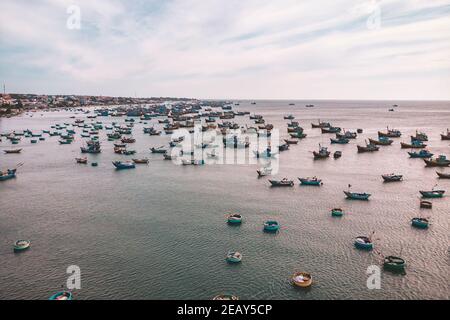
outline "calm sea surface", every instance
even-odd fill
[[[78,265],[81,269],[81,290],[75,290],[75,299],[210,299],[216,294],[231,293],[245,299],[448,299],[449,264],[448,243],[450,204],[450,180],[437,180],[436,169],[425,168],[422,160],[408,158],[407,149],[400,149],[399,141],[407,141],[417,128],[429,134],[429,148],[432,153],[450,155],[449,141],[441,141],[439,134],[450,126],[450,102],[400,102],[395,112],[387,112],[392,102],[325,101],[257,101],[256,106],[245,100],[233,109],[261,114],[287,137],[285,114],[293,114],[309,136],[280,155],[280,170],[276,177],[296,179],[294,188],[270,188],[266,178],[257,179],[257,164],[231,165],[177,166],[155,154],[150,154],[149,148],[169,143],[170,135],[152,136],[142,134],[143,124],[136,122],[133,135],[138,141],[130,148],[138,150],[138,157],[150,157],[150,165],[140,165],[134,170],[115,171],[111,160],[134,158],[113,154],[113,143],[106,140],[106,130],[101,131],[102,154],[87,157],[100,163],[98,167],[75,164],[74,158],[80,156],[80,127],[73,145],[58,145],[58,137],[51,137],[32,145],[27,137],[20,142],[21,154],[13,155],[0,154],[0,168],[5,169],[22,162],[17,178],[0,183],[0,299],[46,299],[66,283],[68,265]],[[406,275],[395,275],[382,271],[381,290],[368,290],[366,270],[369,265],[381,265],[380,254],[355,250],[352,239],[359,235],[368,235],[375,230],[375,247],[383,255],[401,255],[407,262]],[[364,133],[347,145],[331,145],[331,151],[342,150],[342,158],[313,161],[311,150],[317,150],[319,143],[328,146],[331,135],[322,135],[319,129],[312,129],[310,123],[320,119],[349,130],[364,129]],[[51,125],[74,121],[70,112],[53,112],[0,120],[0,133],[15,130],[49,130]],[[356,146],[388,126],[402,130],[403,136],[377,153],[357,154]],[[436,183],[448,192],[445,198],[433,200],[433,210],[419,209],[419,190],[431,189]],[[316,281],[309,290],[298,290],[289,283],[294,271],[309,271]],[[343,193],[349,183],[357,191],[373,193],[369,202],[347,201]],[[324,185],[319,188],[298,186],[297,177],[314,176],[324,179]],[[416,216],[431,217],[431,226],[427,231],[411,228],[410,219]],[[21,238],[30,239],[33,245],[27,252],[13,254],[12,243]],[[246,221],[238,228],[226,224],[225,213],[240,212]],[[228,265],[224,259],[228,250],[238,250],[244,255],[241,265]],[[278,234],[262,233],[263,221],[277,219],[282,227]],[[381,174],[392,172],[404,174],[404,182],[383,184]],[[343,218],[332,218],[329,210],[340,206],[347,212]],[[124,123],[124,118],[99,117],[95,121]],[[245,116],[234,119],[241,124],[255,125]],[[11,147],[4,137],[0,150]],[[315,103],[316,108],[304,108],[306,103]],[[437,169],[449,173],[450,168]]]

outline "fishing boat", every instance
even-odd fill
[[[373,248],[373,243],[371,239],[371,237],[363,236],[359,236],[355,238],[354,244],[356,248],[363,250],[372,250]]]
[[[322,127],[321,130],[322,134],[337,133],[341,132],[342,129],[339,127]]]
[[[132,161],[136,164],[147,164],[149,163],[149,159],[147,158],[144,158],[140,159],[132,159]]]
[[[450,160],[447,159],[445,155],[439,155],[438,158],[434,159],[424,159],[424,163],[425,162],[427,167],[443,167],[450,166]]]
[[[414,227],[421,229],[427,229],[429,226],[429,220],[425,218],[421,218],[417,217],[411,220],[411,225]]]
[[[87,141],[87,146],[85,147],[80,147],[82,153],[87,153],[96,154],[101,152],[100,142],[93,139],[89,141]]]
[[[284,139],[285,143],[289,144],[290,145],[294,144],[298,144],[298,140],[296,140]]]
[[[306,288],[311,286],[312,282],[313,279],[311,274],[306,272],[296,272],[292,277],[292,282],[295,286],[303,288]]]
[[[357,132],[353,132],[345,130],[343,133],[336,133],[336,138],[338,138],[355,139],[357,138]]]
[[[343,191],[344,193],[347,197],[347,199],[358,200],[369,200],[369,198],[371,195],[372,194],[364,193],[358,193],[350,192],[351,185],[349,185],[349,190],[347,191]]]
[[[229,251],[226,256],[226,261],[230,263],[237,263],[241,262],[242,258],[242,254],[238,252],[233,251]]]
[[[330,138],[331,144],[347,144],[349,143],[349,139],[347,138],[341,137],[336,139]]]
[[[284,178],[281,180],[269,180],[270,183],[272,187],[292,187],[294,186],[294,182],[291,180],[286,179],[288,178]]]
[[[432,190],[430,191],[419,191],[423,198],[442,198],[444,196],[445,192],[445,190]]]
[[[420,203],[420,208],[427,209],[432,209],[432,202],[424,200],[421,200]]]
[[[113,165],[119,170],[124,169],[133,169],[135,168],[135,164],[132,162],[126,161],[128,162],[116,161],[112,161]]]
[[[258,176],[259,177],[267,176],[271,174],[272,170],[272,168],[268,167],[264,167],[257,170]]]
[[[369,141],[371,144],[385,146],[391,145],[393,142],[394,141],[386,137],[382,136],[383,137],[379,137],[378,140],[373,139],[369,138]]]
[[[269,232],[274,232],[278,231],[280,227],[278,222],[273,220],[269,220],[264,223],[264,231]]]
[[[17,169],[8,169],[5,171],[0,171],[0,181],[4,181],[15,178],[16,177],[16,173]]]
[[[342,152],[340,151],[335,151],[333,155],[334,159],[337,159],[341,157],[342,156]]]
[[[331,124],[328,122],[322,122],[319,120],[318,124],[311,123],[312,128],[324,128],[331,127]]]
[[[19,252],[27,250],[30,247],[31,243],[29,240],[18,240],[14,243],[13,247],[13,251],[15,252]]]
[[[423,141],[418,140],[414,140],[410,143],[400,142],[401,148],[412,148],[410,149],[419,148],[425,148],[427,145],[422,142]]]
[[[397,182],[402,180],[403,178],[403,176],[398,174],[390,173],[392,174],[386,174],[382,175],[384,182]]]
[[[436,172],[439,178],[444,179],[450,179],[450,173],[446,173]]]
[[[290,137],[293,138],[302,139],[308,136],[306,135],[308,134],[306,134],[302,132],[297,132],[293,133],[290,133]]]
[[[329,157],[331,152],[330,151],[329,152],[327,147],[322,147],[319,143],[319,151],[313,151],[314,158],[315,160],[320,159],[328,158]]]
[[[396,138],[401,137],[401,133],[400,131],[395,129],[391,129],[387,128],[387,132],[384,132],[378,131],[378,136],[381,137]]]
[[[292,120],[296,118],[294,116],[290,114],[291,115],[284,116],[284,119],[287,120]]]
[[[49,300],[72,300],[73,298],[73,296],[71,292],[67,291],[61,291],[56,293],[49,298]]]
[[[23,150],[21,149],[11,149],[7,150],[4,150],[4,153],[7,154],[17,154],[21,152]]]
[[[430,151],[423,149],[418,152],[408,152],[411,158],[430,158],[434,155]]]
[[[121,139],[122,143],[135,143],[136,141],[136,139],[130,137],[130,138],[125,137]]]
[[[236,214],[231,214],[227,216],[227,220],[228,224],[236,225],[237,224],[241,224],[243,219],[241,214],[238,214],[234,213]]]
[[[450,131],[448,128],[446,132],[447,133],[440,134],[441,136],[441,140],[450,140]]]
[[[393,256],[388,256],[384,258],[384,260],[383,265],[386,270],[394,272],[403,272],[406,266],[406,264],[405,260],[399,257]]]
[[[428,141],[428,137],[425,133],[421,132],[418,132],[416,129],[416,133],[415,136],[411,136],[411,141]]]
[[[380,150],[378,149],[380,148],[376,145],[371,143],[367,143],[366,141],[366,146],[362,146],[358,145],[357,146],[358,153],[372,152]]]
[[[311,177],[313,178],[308,177],[306,178],[298,178],[300,182],[301,186],[302,185],[319,186],[323,184],[321,179],[319,179],[316,177]]]
[[[333,208],[331,211],[331,215],[334,217],[342,217],[344,213],[342,209],[340,208]]]
[[[280,152],[289,150],[289,147],[290,145],[286,143],[284,144],[282,144],[278,146],[278,149]]]
[[[240,299],[237,296],[229,294],[221,294],[213,297],[213,300],[222,300],[227,301],[225,300],[235,301]]]
[[[88,160],[87,157],[83,157],[85,158],[75,158],[76,162],[80,164],[87,164]]]
[[[163,154],[167,152],[167,149],[162,148],[164,147],[155,148],[154,147],[150,148],[151,152],[154,153]]]

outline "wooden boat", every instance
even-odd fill
[[[292,277],[292,282],[295,286],[303,288],[306,288],[311,286],[312,282],[313,279],[311,274],[306,272],[296,272]]]
[[[415,140],[410,143],[406,143],[402,142],[400,144],[402,149],[403,148],[412,148],[410,149],[419,148],[425,148],[427,145],[423,143],[424,142],[417,140]]]
[[[221,294],[213,297],[213,300],[220,300],[227,301],[225,300],[235,301],[240,299],[237,296],[228,294]]]
[[[288,178],[284,178],[281,180],[269,180],[271,186],[276,187],[292,187],[294,186],[294,182],[291,180],[286,179]]]
[[[400,131],[395,129],[391,129],[387,128],[387,132],[384,132],[378,131],[378,135],[379,137],[383,137],[394,138],[401,137],[401,133]]]
[[[425,162],[427,167],[443,167],[450,166],[450,160],[447,159],[445,155],[439,155],[439,157],[435,159],[424,159],[424,163]]]
[[[49,298],[49,300],[72,300],[73,298],[73,296],[71,292],[67,291],[61,291],[56,293]]]
[[[311,123],[312,128],[326,128],[331,127],[331,124],[327,122],[322,122],[319,120],[318,124]]]
[[[320,159],[328,158],[332,152],[328,151],[327,147],[322,147],[319,143],[319,151],[313,151],[314,158],[315,160]]]
[[[335,151],[333,155],[334,159],[337,159],[341,157],[342,156],[342,152],[340,151]]]
[[[27,250],[30,247],[31,243],[29,240],[18,240],[14,243],[13,247],[13,251],[15,252],[19,252]]]
[[[450,140],[450,131],[448,128],[446,132],[447,133],[441,134],[440,133],[441,137],[441,140]]]
[[[428,209],[432,209],[432,202],[424,200],[421,200],[420,203],[420,208]]]
[[[126,169],[133,169],[135,168],[135,164],[132,162],[112,161],[113,165],[119,170]]]
[[[344,133],[336,133],[336,138],[338,138],[355,139],[357,138],[357,133],[355,132],[348,131],[344,131]]]
[[[433,155],[434,154],[430,152],[427,150],[423,149],[418,152],[408,152],[411,158],[431,158]]]
[[[423,198],[442,198],[444,196],[445,192],[445,190],[432,190],[430,191],[419,191]]]
[[[392,174],[386,174],[382,175],[384,182],[397,182],[402,180],[403,176],[398,174],[390,173]]]
[[[321,130],[322,134],[335,133],[341,132],[342,129],[338,127],[322,127]]]
[[[227,220],[228,224],[236,225],[237,224],[241,224],[243,219],[241,214],[231,214],[227,216]]]
[[[80,164],[87,164],[88,160],[85,156],[84,158],[75,158],[76,162]]]
[[[311,177],[313,178],[308,177],[306,178],[298,178],[300,182],[301,186],[302,185],[319,186],[323,184],[321,179],[319,179],[316,177]]]
[[[284,116],[284,119],[287,120],[292,120],[296,118],[294,116],[290,114],[291,115]]]
[[[359,236],[355,238],[354,245],[357,248],[363,250],[372,250],[373,248],[373,243],[370,237],[364,236]]]
[[[297,132],[293,133],[290,133],[290,137],[293,138],[302,139],[308,136],[306,135],[308,134]]]
[[[450,179],[450,173],[446,173],[436,172],[439,178],[444,179]]]
[[[23,150],[21,149],[11,149],[7,150],[4,150],[4,153],[7,154],[17,154],[21,152]]]
[[[230,263],[237,263],[241,262],[242,258],[242,254],[238,252],[233,251],[229,251],[226,256],[226,261]]]
[[[411,225],[414,227],[421,229],[427,229],[429,226],[429,220],[425,218],[421,218],[417,217],[411,220]]]
[[[425,133],[416,131],[416,132],[415,136],[411,136],[411,141],[428,141],[428,137]]]
[[[380,150],[378,146],[371,143],[366,143],[366,146],[362,146],[358,145],[357,146],[358,153],[372,152]]]
[[[343,137],[336,139],[330,138],[331,144],[347,144],[349,143],[349,139],[348,138],[344,138]]]
[[[331,215],[334,217],[339,217],[343,216],[344,213],[342,209],[340,208],[333,208],[331,211]]]
[[[369,143],[376,145],[387,146],[392,144],[393,142],[394,141],[386,137],[379,137],[379,139],[377,140],[369,138]]]
[[[290,145],[294,144],[298,144],[298,140],[296,140],[284,139],[285,143],[289,144]]]
[[[269,232],[274,232],[278,231],[280,227],[278,222],[273,220],[269,220],[264,223],[264,231]]]
[[[258,177],[260,177],[267,176],[271,174],[272,170],[272,168],[268,167],[264,167],[262,168],[258,170],[257,169]]]
[[[152,153],[156,153],[163,154],[167,152],[167,150],[162,147],[156,148],[153,147],[151,148],[150,149]]]
[[[145,158],[141,159],[132,159],[132,161],[136,164],[147,164],[149,163],[149,159],[148,158]]]
[[[278,146],[278,149],[281,153],[281,151],[285,151],[289,150],[289,144],[285,143],[286,144],[282,144]]]
[[[403,272],[406,266],[406,264],[405,260],[399,257],[393,256],[388,256],[384,258],[384,260],[383,265],[386,270],[394,272]]]
[[[369,198],[371,195],[372,194],[364,193],[357,193],[346,191],[344,191],[344,193],[347,197],[347,199],[358,200],[369,200]]]
[[[15,178],[16,177],[16,173],[17,169],[7,169],[6,171],[2,172],[0,172],[0,181],[4,181]]]
[[[135,143],[136,141],[136,139],[132,138],[127,138],[125,137],[121,139],[122,143]]]

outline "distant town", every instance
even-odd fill
[[[26,94],[8,94],[4,93],[0,95],[0,116],[13,116],[19,114],[24,111],[36,109],[63,108],[73,108],[91,106],[124,105],[160,104],[169,101],[191,101],[196,99],[161,97],[142,98],[122,97],[75,95],[48,95]]]

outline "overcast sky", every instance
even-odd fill
[[[173,96],[180,97],[246,99],[450,99],[450,0],[275,0],[35,0],[2,0],[0,10],[0,82],[5,83],[8,92],[129,96]],[[69,5],[78,5],[81,13],[80,29],[67,28],[67,22],[76,27],[74,16],[67,12]]]

